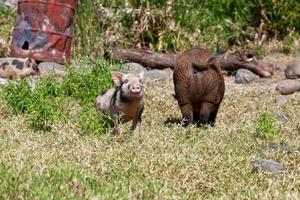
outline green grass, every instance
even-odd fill
[[[143,114],[142,130],[139,134],[133,135],[129,133],[118,139],[109,134],[85,134],[80,126],[80,101],[74,100],[62,102],[61,106],[69,108],[70,117],[63,123],[55,123],[51,130],[42,134],[37,133],[24,124],[27,115],[14,115],[12,110],[6,105],[4,97],[0,98],[0,161],[0,198],[49,199],[200,199],[299,199],[300,157],[298,150],[291,153],[280,152],[270,152],[262,150],[265,145],[275,143],[294,149],[299,148],[300,139],[299,130],[299,92],[288,96],[288,104],[280,107],[273,102],[277,94],[269,85],[267,91],[260,83],[248,85],[237,85],[232,78],[226,78],[226,93],[218,114],[216,126],[212,128],[198,128],[191,126],[184,128],[176,124],[165,124],[168,119],[182,118],[176,101],[172,97],[173,87],[171,82],[166,82],[164,86],[158,86],[152,83],[146,83],[145,98],[145,110]],[[268,112],[279,111],[289,113],[292,120],[287,122],[276,121],[276,126],[282,134],[278,134],[276,138],[266,140],[252,135],[258,130],[254,119],[260,118],[266,104]],[[287,168],[288,173],[274,180],[258,171],[251,165],[251,161],[259,158],[275,160]]]
[[[31,128],[36,131],[49,131],[56,122],[63,122],[68,119],[66,118],[75,117],[70,115],[68,103],[77,101],[81,110],[79,119],[82,130],[86,133],[92,133],[103,134],[104,130],[109,127],[108,119],[103,115],[99,115],[94,106],[95,100],[98,95],[112,86],[111,76],[108,63],[101,59],[94,61],[86,58],[81,64],[80,69],[76,70],[70,68],[68,76],[61,80],[56,79],[54,76],[50,76],[44,79],[37,80],[37,85],[35,89],[32,89],[29,83],[30,79],[23,79],[18,85],[12,82],[4,88],[3,94],[8,104],[15,114],[26,114]]]
[[[73,55],[81,58],[86,56],[97,58],[103,55],[104,50],[112,46],[125,47],[139,46],[153,49],[157,51],[176,52],[195,46],[207,47],[217,51],[221,49],[228,48],[234,49],[240,46],[247,47],[261,55],[273,51],[281,51],[285,53],[291,53],[299,49],[300,18],[298,13],[300,12],[300,4],[298,0],[276,1],[269,0],[263,1],[256,0],[251,2],[244,0],[204,0],[199,2],[198,0],[159,1],[155,0],[147,1],[127,1],[113,0],[109,1],[105,0],[96,1],[84,0],[77,1],[76,15],[74,19]],[[8,56],[11,43],[11,34],[15,19],[16,12],[0,7],[0,56]],[[130,9],[135,9],[139,12],[130,12]],[[260,14],[265,12],[265,16]],[[125,2],[128,2],[127,7]]]
[[[256,136],[257,136],[264,139],[272,139],[278,135],[278,130],[274,127],[275,117],[272,116],[268,111],[264,110],[256,119],[255,121],[256,129]]]
[[[273,50],[282,51],[286,54],[299,48],[299,44],[300,18],[298,14],[300,10],[300,4],[297,0],[279,1],[273,1],[269,0],[265,1],[227,0],[200,1],[196,0],[162,1],[128,1],[127,8],[124,1],[115,0],[111,1],[102,0],[98,2],[80,0],[76,16],[75,30],[75,41],[76,51],[86,55],[101,56],[103,52],[103,48],[114,46],[126,47],[133,46],[139,46],[151,48],[157,51],[179,51],[194,46],[199,46],[211,48],[217,51],[223,48],[234,48],[238,46],[245,46],[260,54]],[[126,9],[137,9],[140,11],[136,13],[126,11]],[[108,12],[99,12],[104,8],[110,10],[109,15],[103,14]]]

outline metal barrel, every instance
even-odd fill
[[[72,49],[72,29],[76,0],[19,0],[15,25],[13,30],[13,34],[11,52],[11,56],[16,57],[30,57],[39,61],[50,61],[64,64],[70,62]]]

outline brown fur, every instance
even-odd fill
[[[223,98],[225,87],[223,75],[221,70],[216,61],[209,51],[201,48],[194,48],[181,53],[176,59],[173,77],[175,90],[175,97],[177,100],[183,116],[185,124],[186,125],[192,122],[199,124],[209,124],[214,125],[219,106]]]

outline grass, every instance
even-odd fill
[[[265,110],[256,118],[255,122],[256,128],[256,136],[260,137],[264,139],[272,139],[278,135],[278,130],[274,127],[275,117],[271,115],[268,111]]]
[[[79,120],[83,132],[88,133],[96,133],[101,134],[107,128],[109,123],[107,118],[103,115],[99,116],[94,106],[96,97],[105,90],[112,86],[111,76],[108,63],[101,59],[94,61],[87,59],[81,62],[81,66],[79,70],[69,69],[69,75],[62,80],[57,80],[54,76],[50,76],[44,79],[36,80],[37,85],[34,89],[29,85],[30,79],[24,79],[18,84],[12,82],[5,87],[3,94],[8,104],[15,114],[22,114],[24,113],[28,115],[28,120],[32,129],[36,131],[49,131],[56,122],[65,120],[66,118],[71,117],[69,113],[68,105],[71,101],[79,103],[79,108],[81,108]],[[101,124],[99,120],[103,121]],[[31,82],[35,80],[34,78]]]
[[[42,134],[33,131],[28,127],[23,125],[26,120],[26,115],[14,115],[3,98],[0,98],[0,131],[1,135],[0,144],[0,198],[51,199],[196,199],[204,198],[211,199],[295,199],[299,198],[300,159],[299,152],[288,153],[280,152],[269,152],[261,150],[266,144],[275,143],[298,149],[300,140],[299,129],[299,93],[287,96],[289,104],[279,107],[273,102],[277,94],[270,88],[258,84],[244,85],[237,85],[232,78],[226,78],[226,93],[218,115],[216,128],[198,128],[191,126],[184,128],[176,124],[165,122],[181,117],[177,104],[171,96],[173,89],[171,82],[166,82],[164,86],[158,86],[153,83],[147,83],[145,94],[145,106],[141,133],[136,135],[126,134],[121,139],[116,139],[109,134],[83,134],[76,116],[80,116],[78,110],[79,102],[74,100],[70,103],[64,102],[64,106],[68,105],[73,116],[63,123],[56,123],[51,130]],[[252,136],[256,131],[255,119],[259,117],[266,104],[269,111],[280,111],[288,113],[293,120],[285,123],[276,121],[276,125],[282,134],[269,140]],[[259,158],[276,160],[288,169],[288,173],[274,181],[253,168],[251,161]]]
[[[109,75],[109,65],[100,59],[92,60],[82,58],[85,56],[98,57],[106,46],[112,45],[125,46],[150,43],[155,50],[176,51],[194,45],[206,46],[216,49],[237,43],[247,44],[248,38],[256,50],[263,52],[263,45],[251,39],[253,27],[247,25],[251,20],[248,9],[258,9],[252,5],[259,5],[256,1],[244,7],[245,1],[231,1],[209,4],[205,1],[189,1],[177,1],[171,13],[164,12],[166,1],[150,1],[149,6],[138,1],[128,1],[133,8],[142,8],[142,14],[134,18],[120,8],[124,8],[124,1],[100,1],[104,6],[114,8],[114,18],[99,18],[96,2],[81,0],[77,11],[74,42],[75,57],[81,57],[83,71],[71,71],[69,76],[60,83],[50,77],[41,83],[33,92],[25,81],[19,86],[11,85],[5,90],[0,88],[0,199],[237,199],[300,199],[300,157],[299,153],[300,135],[299,92],[288,96],[288,103],[283,106],[275,105],[274,100],[277,94],[273,88],[262,83],[247,85],[238,85],[230,78],[226,78],[226,92],[217,119],[216,128],[198,128],[191,126],[184,128],[175,123],[167,123],[181,118],[177,103],[172,97],[173,87],[171,81],[161,85],[147,82],[145,94],[145,110],[143,114],[142,131],[136,135],[127,134],[116,140],[105,127],[109,124],[105,116],[99,116],[92,103],[101,91],[111,86]],[[267,14],[275,19],[281,15],[289,20],[272,20],[262,31],[271,35],[278,29],[282,34],[278,40],[282,42],[281,50],[287,53],[297,48],[299,15],[294,15],[299,7],[299,2],[292,1],[275,1],[277,9],[272,9],[271,1],[264,1]],[[275,181],[253,168],[251,161],[259,158],[275,160],[287,168],[288,172]],[[0,39],[5,37],[5,47],[0,50],[1,56],[5,56],[8,52],[10,33],[15,13],[0,8]],[[281,111],[289,114],[292,120],[287,122],[273,121],[268,114],[262,111],[266,104],[268,112]],[[269,152],[261,149],[272,142],[298,151],[287,153],[279,151]],[[132,32],[132,23],[135,19],[141,26],[140,32]],[[275,137],[268,137],[275,127],[279,134]],[[230,13],[226,12],[234,5],[238,5]],[[257,131],[262,131],[261,137],[256,137]],[[181,10],[191,10],[192,15]],[[155,23],[145,23],[146,18]],[[287,17],[285,14],[285,10],[291,11]],[[172,29],[173,18],[176,23]],[[289,8],[288,3],[295,5]],[[252,30],[245,29],[246,25]]]

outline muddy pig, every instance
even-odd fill
[[[22,77],[26,76],[39,75],[39,71],[38,66],[34,59],[28,58],[12,58],[8,59],[6,58],[4,59],[0,59],[0,77],[19,81]]]
[[[131,129],[134,132],[138,132],[140,128],[141,124],[141,118],[144,107],[143,92],[143,87],[142,83],[143,73],[137,75],[133,74],[125,74],[118,72],[112,72],[112,78],[114,83],[116,87],[106,91],[102,94],[97,97],[96,102],[96,106],[99,111],[109,113],[115,121],[115,131],[117,135],[122,135],[122,124],[132,120],[132,124]]]
[[[176,57],[175,66],[173,76],[175,91],[175,98],[177,99],[183,118],[184,125],[188,125],[192,122],[198,125],[207,124],[214,126],[216,117],[219,107],[224,95],[225,87],[223,75],[218,63],[208,50],[198,48],[194,48],[183,52]]]

